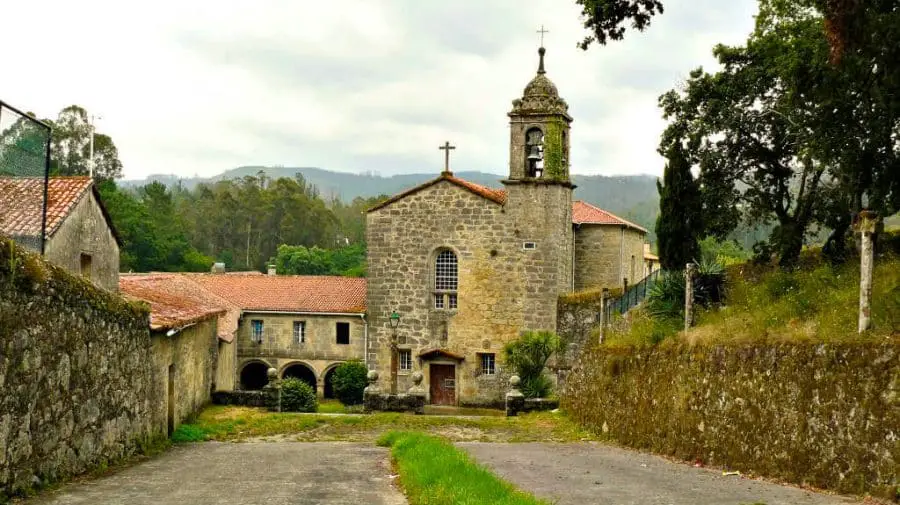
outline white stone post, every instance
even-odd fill
[[[696,265],[693,263],[686,264],[684,275],[685,277],[685,300],[684,329],[686,333],[689,330],[693,323],[693,281]]]
[[[878,214],[874,212],[864,210],[860,212],[856,225],[860,234],[861,244],[860,254],[861,258],[858,332],[862,333],[871,328],[871,311],[872,281],[874,266],[874,250],[873,237],[877,230]]]
[[[609,298],[609,288],[603,288],[601,292],[601,299],[600,308],[599,323],[600,327],[599,332],[599,343],[603,344],[605,336],[607,322],[606,319],[606,303]]]

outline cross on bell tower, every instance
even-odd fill
[[[450,151],[456,149],[456,146],[452,146],[449,141],[445,141],[445,144],[439,147],[439,150],[445,151],[444,155],[445,159],[445,166],[442,174],[453,175],[449,167]]]

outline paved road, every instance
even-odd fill
[[[390,483],[387,450],[370,444],[281,442],[275,443],[221,443],[209,442],[176,447],[162,456],[100,479],[67,486],[29,502],[28,505],[264,505],[349,504],[399,505],[407,503],[405,499]]]
[[[799,489],[733,476],[723,476],[722,472],[696,468],[683,464],[673,463],[663,458],[599,444],[556,444],[534,443],[521,444],[473,443],[457,444],[474,455],[475,459],[517,486],[559,505],[591,504],[618,505],[733,505],[760,503],[768,505],[828,505],[858,503],[853,499],[814,493]]]

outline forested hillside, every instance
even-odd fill
[[[364,212],[380,198],[357,198],[348,203],[335,199],[322,199],[316,188],[300,176],[273,180],[261,175],[201,184],[189,190],[179,186],[168,187],[158,181],[136,188],[119,188],[110,180],[100,183],[101,195],[124,242],[121,263],[123,271],[206,271],[216,261],[224,262],[229,270],[263,270],[268,262],[276,258],[279,246],[286,244],[294,247],[284,252],[294,255],[294,260],[277,260],[284,267],[292,266],[295,271],[283,273],[364,274],[364,256],[359,253],[364,247]],[[316,258],[303,263],[298,256]]]

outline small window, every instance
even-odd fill
[[[457,294],[453,293],[448,295],[448,308],[452,310],[457,308]]]
[[[526,250],[535,250],[536,248],[536,243],[534,242],[524,242],[523,245],[523,249]]]
[[[350,343],[350,324],[346,322],[337,322],[336,325],[336,344],[347,345]]]
[[[484,375],[495,375],[495,354],[491,353],[480,353],[481,373]]]
[[[82,253],[80,256],[80,272],[82,276],[88,279],[92,279],[92,256],[88,254]]]
[[[257,343],[262,343],[263,339],[264,329],[264,324],[262,320],[251,320],[251,340]]]
[[[293,321],[293,331],[294,343],[301,344],[305,342],[305,321]]]
[[[402,371],[410,371],[412,368],[412,361],[411,350],[406,349],[402,349],[398,351],[399,355],[399,369]]]
[[[437,309],[443,309],[444,307],[444,294],[440,293],[434,295],[434,307]]]

